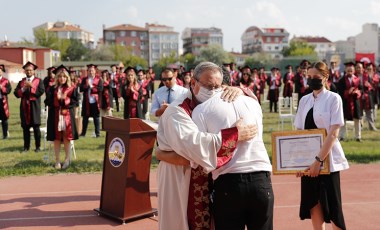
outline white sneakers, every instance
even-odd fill
[[[56,162],[54,168],[57,169],[61,169],[61,164],[58,162],[57,164]]]

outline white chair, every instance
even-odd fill
[[[348,138],[350,130],[351,130],[352,134],[353,137],[355,137],[355,128],[354,121],[347,120],[345,121],[346,125],[345,123],[346,129],[346,135]],[[341,128],[343,128],[342,126]]]
[[[48,107],[44,107],[46,108],[41,109],[41,122],[43,126],[41,127],[40,125],[41,138],[43,138],[44,142],[44,150],[46,150],[47,131],[47,127],[48,111]],[[34,137],[34,131],[32,127],[31,126],[29,130],[31,134],[31,135],[29,136]]]
[[[293,114],[296,114],[298,107],[298,93],[292,93],[292,103],[293,107],[292,105],[293,110]]]
[[[295,116],[292,112],[293,111],[292,98],[286,97],[287,98],[279,97],[278,104],[279,118],[278,129],[280,129],[280,122],[281,124],[281,130],[283,130],[284,122],[286,120],[290,120],[292,128],[293,129],[294,129],[293,124],[293,120]]]

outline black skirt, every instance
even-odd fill
[[[314,178],[306,176],[301,178],[301,195],[300,216],[301,220],[307,219],[311,218],[310,210],[319,202],[322,208],[325,223],[329,223],[332,221],[335,225],[344,230],[346,228],[343,214],[341,198],[340,179],[340,172],[333,172],[328,175],[320,175]]]
[[[346,229],[345,224],[342,207],[341,197],[340,180],[340,172],[333,172],[328,175],[320,175],[314,178],[307,176],[301,177],[301,195],[300,216],[301,220],[307,219],[311,218],[310,210],[318,204],[318,201],[321,206],[324,218],[324,222],[329,223],[332,221],[335,225],[342,229]],[[313,106],[308,112],[305,121],[305,129],[313,129],[317,128],[313,118]]]

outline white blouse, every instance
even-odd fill
[[[314,121],[317,127],[326,129],[328,134],[332,125],[336,125],[343,126],[344,122],[342,100],[339,95],[324,88],[316,98],[314,98],[313,93],[308,94],[302,97],[299,103],[298,110],[295,118],[294,125],[297,129],[304,130],[306,116],[309,110],[313,107],[313,115]],[[337,138],[329,154],[330,158],[330,171],[332,172],[344,170],[349,168],[348,162],[346,158],[341,145]]]

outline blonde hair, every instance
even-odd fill
[[[324,82],[324,87],[329,90],[330,88],[328,84],[329,73],[329,69],[327,64],[326,63],[322,61],[320,61],[313,63],[311,66],[311,68],[315,68],[323,77],[325,80],[326,78],[325,84]]]
[[[69,87],[71,87],[72,83],[71,82],[71,78],[67,72],[63,70],[61,71],[59,71],[58,74],[55,75],[55,84],[54,82],[55,87],[58,87],[59,85],[59,83],[58,79],[60,75],[65,75],[63,76],[67,79],[65,84]]]

